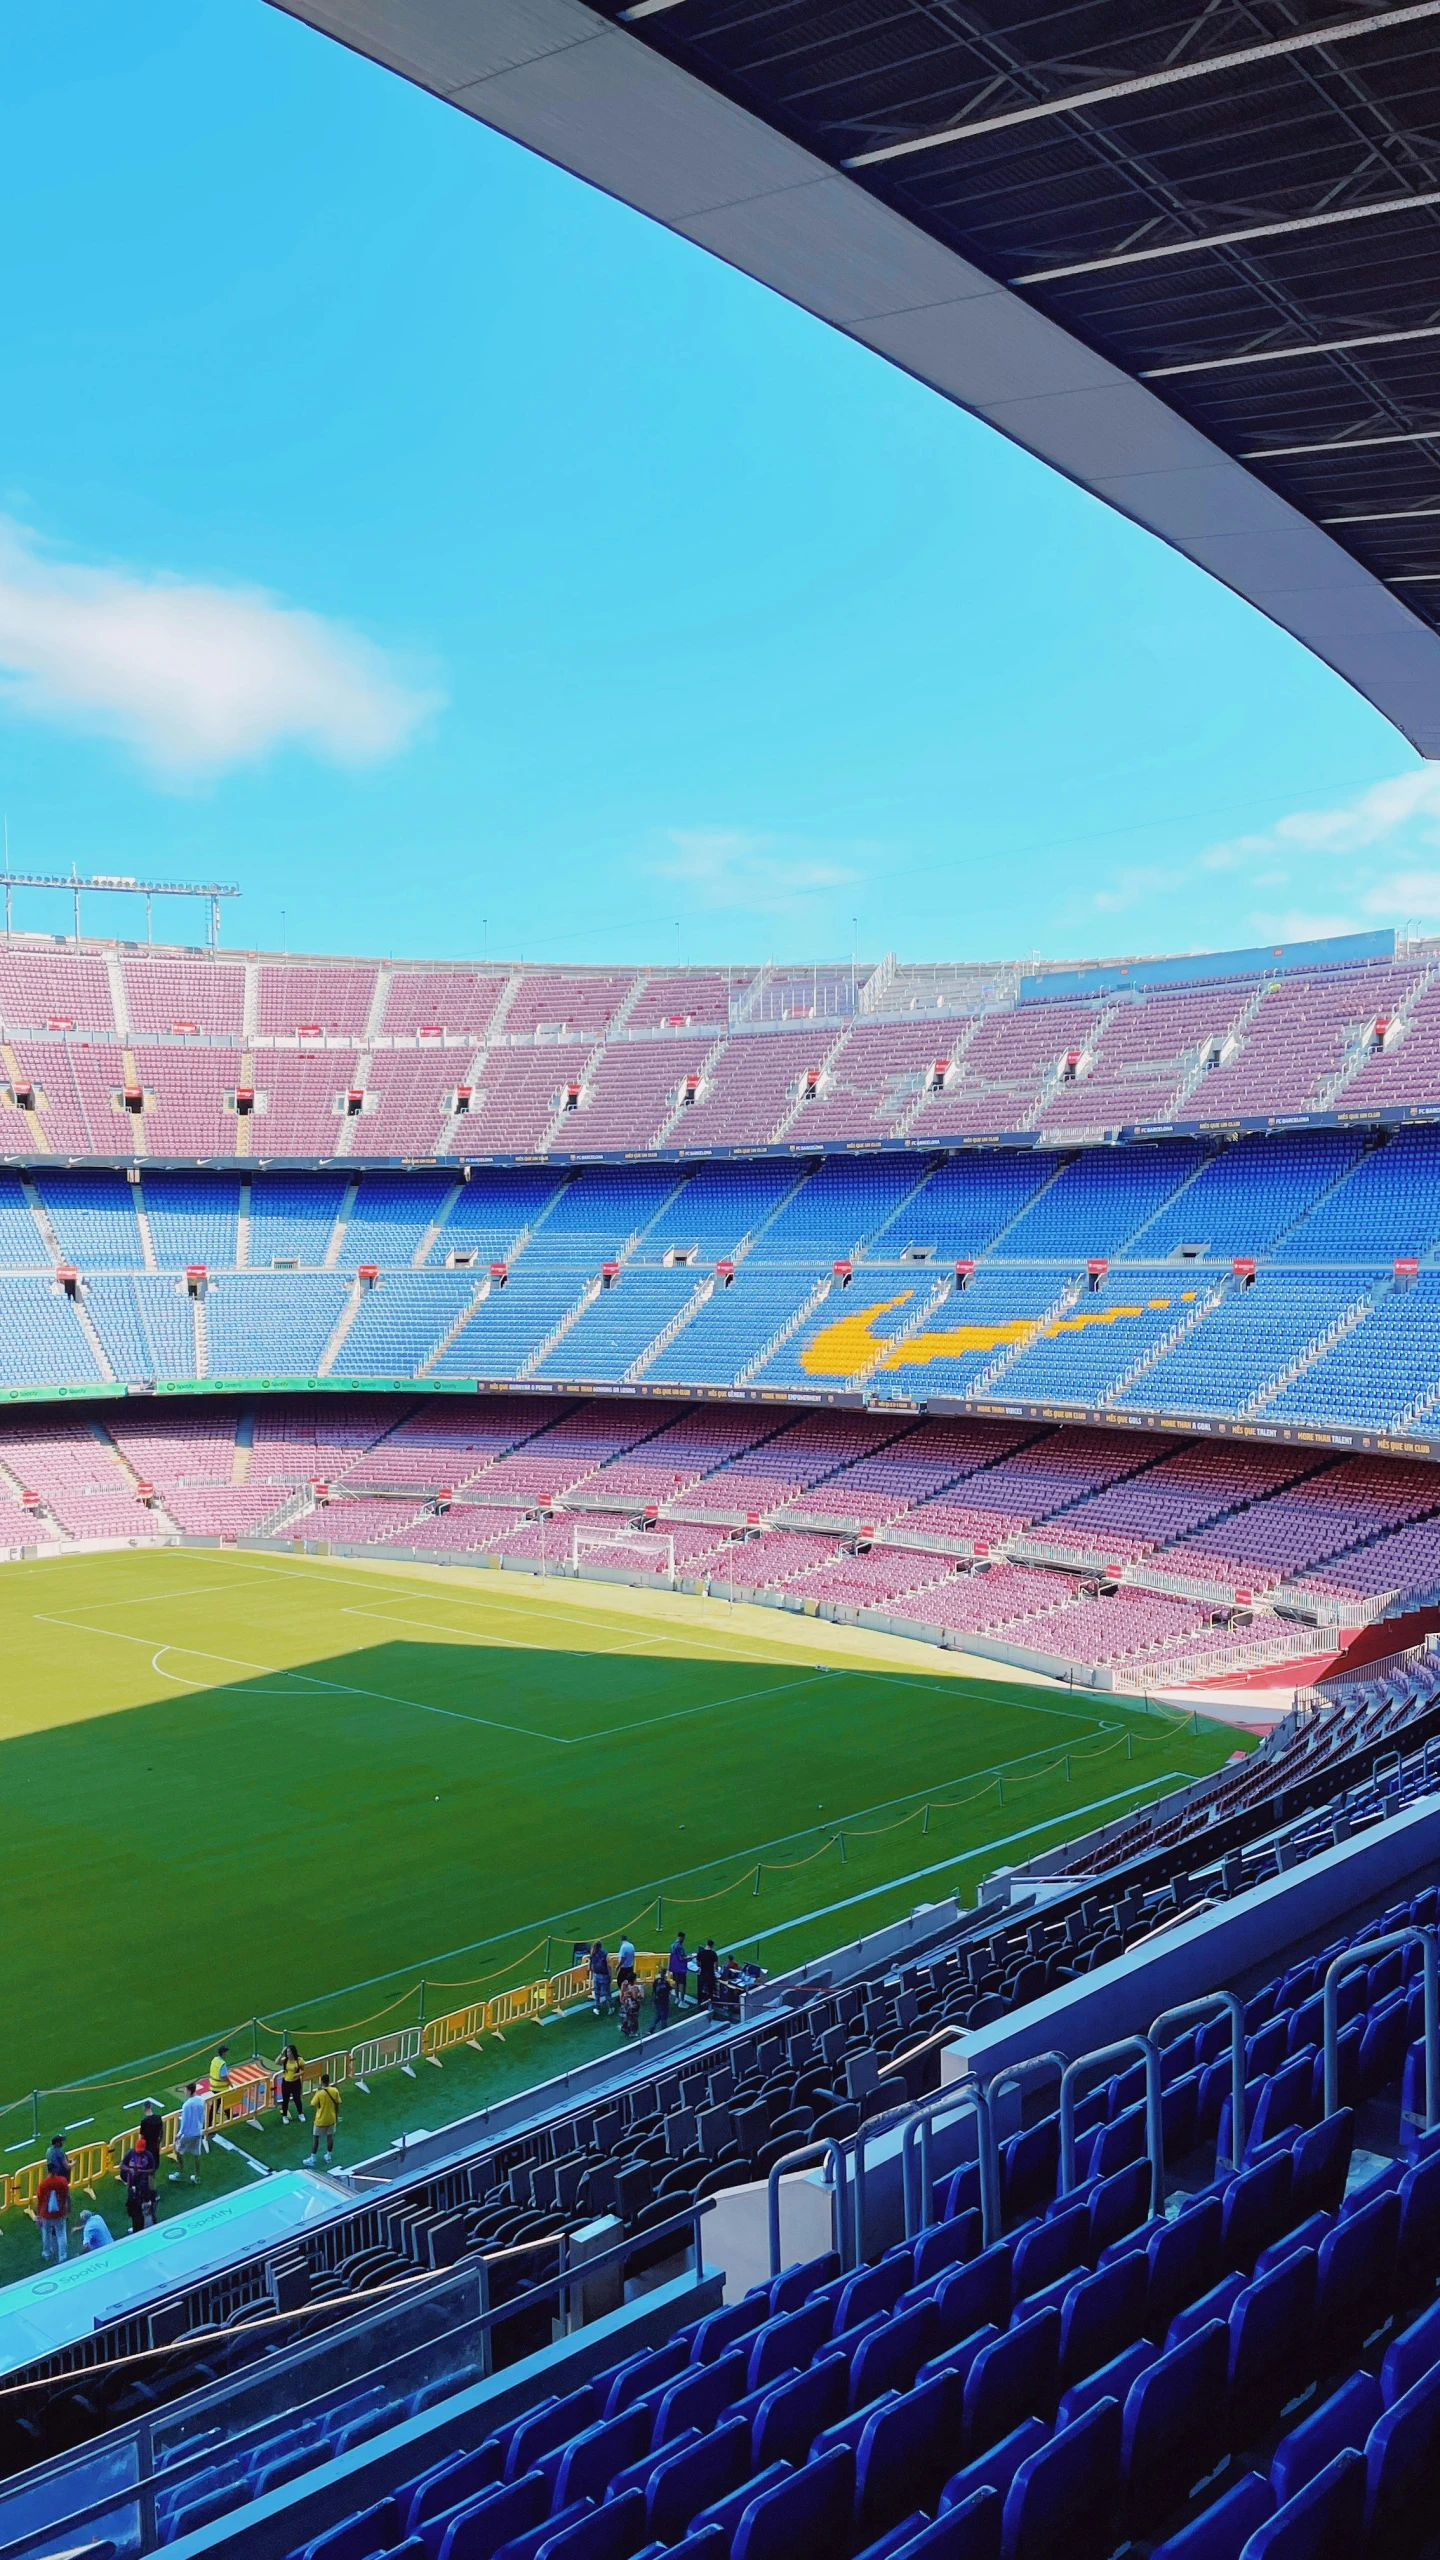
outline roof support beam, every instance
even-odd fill
[[[1045,101],[999,115],[954,125],[927,136],[881,146],[850,157],[841,164],[848,169],[861,169],[1060,115],[1080,113],[1105,104],[1310,50],[1376,34],[1440,15],[1440,0],[1410,0],[1412,4],[1317,28],[1297,29],[1288,36]]]
[[[1131,250],[1017,275],[1009,280],[1013,286],[1028,286],[1198,254],[1228,246],[1241,245],[1440,205],[1440,189],[1340,209],[1219,232],[1143,249]],[[678,5],[678,0],[642,0],[648,7]]]
[[[1268,363],[1292,361],[1314,356],[1440,337],[1440,323],[1417,328],[1369,334],[1188,361],[1179,364],[1145,369],[1136,377],[1144,382]]]

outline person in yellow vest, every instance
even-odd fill
[[[210,2061],[208,2072],[209,2087],[211,2095],[223,2097],[229,2086],[228,2045],[221,2043]]]
[[[317,2158],[322,2134],[325,2139],[328,2161],[334,2162],[335,2131],[341,2109],[341,2099],[338,2091],[332,2084],[328,2072],[323,2072],[311,2099],[312,2121],[312,2161]]]

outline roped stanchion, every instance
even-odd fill
[[[1338,2005],[1340,1983],[1346,1973],[1395,1948],[1418,1943],[1422,1950],[1423,2005],[1425,2060],[1425,2130],[1432,2130],[1440,2119],[1440,1973],[1434,1932],[1412,1925],[1366,1940],[1335,1957],[1327,1968],[1323,1988],[1324,2012],[1324,2111],[1328,2117],[1339,2107]]]
[[[997,2097],[1004,2089],[1020,2086],[1029,2075],[1049,2070],[1058,2075],[1063,2089],[1065,2072],[1069,2066],[1066,2055],[1057,2049],[1049,2049],[1001,2067],[985,2085],[986,2110],[982,2128],[982,2140],[988,2152],[988,2183],[993,2205],[994,2231],[985,2231],[986,2245],[1000,2236],[1003,2225],[1003,2203],[999,2140],[995,2117]],[[982,2201],[985,2184],[982,2177]]]
[[[1242,2167],[1246,2140],[1245,2105],[1246,2072],[1244,2006],[1234,1990],[1219,1989],[1162,2012],[1150,2025],[1149,2037],[1159,2049],[1162,2029],[1209,2013],[1219,2006],[1228,2010],[1231,2023],[1230,2045],[1232,2090],[1231,2165],[1238,2175]],[[1161,2205],[1164,2199],[1163,2130],[1163,2095],[1162,2091],[1162,2140],[1160,2158],[1160,2185]]]
[[[834,2238],[843,2271],[849,2262],[846,2229],[846,2178],[844,2154],[839,2143],[831,2137],[823,2137],[788,2153],[772,2165],[768,2174],[767,2193],[770,2270],[772,2279],[781,2272],[781,2247],[779,2181],[783,2172],[812,2164],[823,2157],[828,2164],[833,2195]]]
[[[917,2103],[905,2123],[902,2135],[902,2171],[906,2239],[929,2226],[932,2217],[931,2132],[934,2120],[948,2113],[970,2111],[977,2116],[983,2240],[988,2247],[999,2234],[998,2197],[994,2194],[988,2129],[989,2113],[986,2092],[980,2083],[972,2079],[941,2091]],[[915,2172],[917,2145],[919,2153],[918,2196]]]
[[[1074,2059],[1063,2072],[1060,2094],[1060,2194],[1067,2194],[1076,2186],[1074,2125],[1077,2076],[1100,2065],[1138,2054],[1146,2065],[1146,2148],[1151,2170],[1151,2215],[1162,2210],[1164,2181],[1163,2140],[1159,2050],[1150,2035],[1136,2033]]]

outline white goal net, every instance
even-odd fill
[[[629,1529],[620,1530],[585,1527],[576,1522],[572,1529],[571,1566],[578,1575],[585,1560],[619,1563],[633,1556],[636,1563],[657,1579],[675,1584],[675,1541],[672,1533]]]

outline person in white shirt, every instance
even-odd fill
[[[617,1977],[622,1979],[627,1971],[633,1973],[636,1953],[634,1942],[627,1933],[621,1937],[617,1955]]]
[[[170,2182],[177,2182],[181,2177],[183,2163],[189,2162],[189,2178],[191,2183],[198,2183],[198,2168],[205,2128],[206,2100],[199,2094],[195,2083],[190,2083],[179,2113],[176,2140],[177,2168],[170,2173]]]

